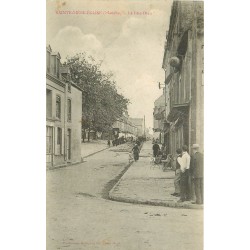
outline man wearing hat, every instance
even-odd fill
[[[203,178],[204,180],[203,171],[204,167],[203,160],[203,154],[199,152],[199,145],[197,144],[193,144],[192,146],[193,154],[191,158],[191,174],[194,181],[195,194],[196,198],[196,202],[193,203],[197,204],[203,204]]]

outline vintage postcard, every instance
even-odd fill
[[[204,128],[203,123],[204,109],[204,1],[149,0],[46,0],[46,142],[47,223],[46,238],[47,250],[67,249],[72,250],[112,249],[117,250],[203,250],[203,207],[204,201],[203,182]]]

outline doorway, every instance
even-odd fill
[[[71,159],[71,129],[68,129],[67,132],[67,161],[70,161]]]
[[[51,166],[52,166],[53,162],[53,127],[50,126],[46,126],[46,165]]]

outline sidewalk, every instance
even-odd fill
[[[81,143],[81,154],[82,158],[88,157],[89,156],[106,149],[108,148],[107,141],[105,140],[93,140],[89,142],[85,141],[84,143]]]
[[[152,144],[151,142],[145,142],[140,154],[140,158],[139,161],[133,163],[131,166],[109,193],[110,199],[118,201],[141,204],[146,204],[160,206],[175,207],[186,208],[201,209],[204,207],[200,205],[193,204],[189,202],[178,203],[179,198],[171,195],[174,191],[174,179],[175,173],[171,170],[164,172],[162,170],[158,165],[152,167],[150,163],[151,158]]]

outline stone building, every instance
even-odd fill
[[[69,164],[76,163],[81,161],[81,127],[82,105],[82,91],[74,83],[70,81],[69,73],[69,69],[65,67],[62,67],[60,60],[61,58],[59,53],[52,51],[49,45],[46,52],[47,67],[46,68],[46,164],[48,168],[52,168]]]
[[[164,122],[166,118],[165,115],[165,90],[162,95],[160,97],[155,100],[154,105],[153,118],[154,123],[153,132],[154,130],[153,138],[158,140],[160,142],[158,143],[163,143],[164,137],[164,130],[163,132],[164,126]]]
[[[144,131],[145,133],[144,129],[145,131],[144,124],[144,119],[142,118],[130,118],[130,120],[134,125],[137,129],[137,137],[140,136],[144,136]]]
[[[119,131],[119,137],[129,138],[133,137],[135,139],[138,135],[138,129],[134,123],[133,124],[132,117],[131,119],[126,111],[113,125],[113,128]]]
[[[203,17],[204,9],[202,1],[174,1],[172,7],[169,28],[166,37],[166,42],[163,61],[163,68],[165,72],[165,84],[168,89],[169,100],[165,105],[170,107],[166,111],[166,119],[167,125],[165,131],[165,137],[168,144],[170,153],[174,154],[176,149],[180,147],[184,144],[190,146],[195,143],[200,144],[200,150],[203,151],[204,145],[203,133],[204,135],[203,119],[204,85],[203,81],[204,65],[203,63],[204,59],[203,51],[204,43],[204,22]]]

